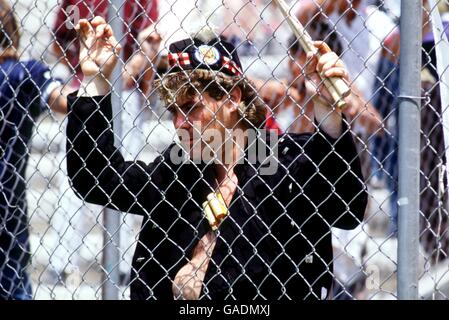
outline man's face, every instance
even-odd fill
[[[221,100],[215,99],[206,92],[199,94],[194,97],[178,97],[174,106],[169,107],[173,117],[173,123],[179,137],[181,144],[194,160],[199,157],[204,158],[205,153],[210,154],[210,157],[216,157],[209,151],[214,150],[218,153],[222,153],[228,132],[237,128],[240,118],[237,107],[240,102],[241,93],[239,89],[234,89],[230,100],[225,94]]]

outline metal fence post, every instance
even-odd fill
[[[119,265],[121,260],[119,247],[120,243],[120,229],[121,213],[114,210],[105,209],[103,217],[104,229],[103,239],[104,237],[103,265],[104,275],[103,273],[102,296],[103,300],[117,300],[119,297],[119,286],[120,276]],[[121,120],[122,90],[121,65],[122,57],[113,72],[111,79],[113,85],[111,99],[113,111],[113,126],[115,137],[115,145],[119,150],[121,146],[120,140],[121,134]],[[116,0],[111,0],[108,9],[109,22],[114,32],[116,38],[120,43],[123,38],[123,10],[124,2]],[[123,57],[123,52],[120,56]]]
[[[418,299],[418,268],[419,246],[419,189],[420,167],[420,139],[421,117],[420,113],[421,81],[422,12],[422,0],[401,0],[400,39],[400,94],[399,117],[399,197],[398,204],[399,208],[398,217],[398,299]]]

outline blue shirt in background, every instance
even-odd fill
[[[25,192],[26,188],[25,174],[29,153],[28,146],[36,119],[44,111],[48,110],[47,101],[52,91],[61,85],[60,81],[52,78],[50,70],[47,66],[36,60],[20,61],[9,59],[0,64],[0,153],[1,157],[0,166],[0,298],[13,299],[26,299],[31,297],[31,287],[25,269],[29,259],[28,222]]]

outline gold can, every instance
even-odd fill
[[[208,201],[205,201],[202,205],[204,214],[209,223],[211,227],[214,231],[218,229],[218,226],[219,222],[215,217],[211,208]]]
[[[219,200],[216,193],[212,193],[207,196],[207,199],[214,215],[216,219],[220,221],[225,217],[227,213],[227,209],[224,203],[224,200],[223,202]],[[221,199],[223,199],[222,196]]]

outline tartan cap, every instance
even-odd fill
[[[169,73],[179,72],[183,70],[192,70],[201,69],[219,71],[231,76],[242,76],[242,67],[234,45],[220,38],[214,38],[206,42],[196,38],[189,38],[172,43],[169,48],[168,58],[169,68]]]

